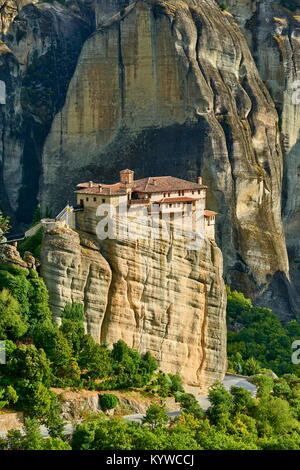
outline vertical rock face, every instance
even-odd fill
[[[46,282],[49,291],[52,310],[58,317],[66,304],[79,302],[83,304],[85,309],[87,329],[94,337],[98,341],[100,341],[101,333],[101,329],[107,306],[109,289],[111,281],[111,270],[109,265],[100,253],[97,245],[90,237],[82,236],[82,241],[77,233],[64,227],[60,227],[58,222],[57,228],[46,233],[44,247],[42,253],[42,274]]]
[[[181,374],[186,383],[198,385],[205,389],[215,381],[223,378],[226,368],[226,295],[222,274],[222,254],[214,242],[206,241],[199,251],[189,251],[183,241],[161,241],[153,239],[121,242],[116,240],[100,242],[93,236],[80,231],[80,235],[69,229],[59,227],[45,233],[42,261],[43,275],[49,290],[52,307],[59,316],[66,302],[81,302],[85,305],[87,329],[96,340],[111,344],[122,338],[130,346],[141,352],[151,351],[158,360],[161,368],[167,372]]]
[[[115,179],[118,171],[126,166],[135,169],[138,176],[172,174],[196,180],[197,175],[202,174],[209,187],[209,206],[220,213],[218,226],[219,242],[224,254],[227,280],[235,287],[240,288],[253,297],[268,290],[269,280],[277,272],[288,274],[288,263],[281,217],[282,159],[275,107],[258,73],[245,40],[230,14],[221,11],[214,1],[143,0],[131,5],[117,17],[86,41],[69,88],[65,106],[55,119],[45,145],[43,156],[43,175],[40,194],[44,207],[50,204],[59,209],[68,189],[81,179]]]
[[[239,1],[227,0],[228,9],[235,17],[239,23],[247,39],[262,78],[270,91],[279,115],[280,122],[281,138],[284,159],[283,202],[283,221],[285,230],[287,247],[291,261],[291,276],[295,284],[290,297],[294,305],[289,308],[296,312],[300,310],[299,281],[297,270],[293,269],[293,261],[300,257],[300,240],[299,236],[300,222],[300,93],[300,2],[296,0],[282,0],[278,2],[267,0],[258,0],[254,1],[244,0]]]
[[[300,2],[295,0],[275,2],[269,0],[241,1],[232,0],[227,2],[229,11],[233,13],[243,29],[248,41],[262,78],[269,89],[273,98],[280,117],[280,125],[282,136],[282,146],[284,153],[284,165],[283,210],[287,246],[292,259],[300,256],[300,240],[299,236],[300,224],[300,117],[299,109],[300,87]]]
[[[37,200],[42,148],[53,118],[56,113],[63,105],[68,84],[73,73],[83,41],[92,30],[92,20],[85,9],[82,13],[75,9],[67,9],[56,2],[52,5],[45,3],[35,5],[36,2],[14,2],[9,0],[3,3],[1,11],[3,46],[0,51],[2,59],[0,64],[1,79],[6,83],[7,93],[7,104],[1,107],[0,126],[2,130],[2,144],[0,148],[0,177],[3,182],[1,190],[1,208],[11,215],[16,216],[19,222],[30,222]],[[13,66],[1,66],[8,59]]]
[[[20,102],[20,89],[21,79],[18,61],[11,50],[7,46],[4,42],[0,41],[0,79],[2,83],[1,90],[1,98],[6,100],[6,104],[0,104],[0,201],[0,205],[6,208],[8,213],[14,222],[14,214],[11,208],[10,200],[14,202],[17,198],[17,191],[13,184],[15,180],[21,180],[22,170],[19,157],[22,151],[22,145],[19,136],[19,131],[22,124],[22,118],[19,104]],[[8,196],[7,187],[10,187],[10,199]],[[7,165],[8,159],[11,165]],[[5,88],[2,87],[4,82]]]

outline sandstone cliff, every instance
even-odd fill
[[[270,91],[279,115],[282,147],[284,159],[284,174],[282,196],[283,204],[283,221],[285,230],[287,247],[291,261],[300,257],[300,132],[300,36],[300,0],[283,0],[276,2],[269,0],[228,0],[226,3],[228,8],[242,28],[262,78]],[[299,295],[294,291],[292,295],[294,303],[294,310],[299,312],[300,300]],[[298,274],[291,269],[291,274],[299,288]]]
[[[80,179],[114,179],[120,167],[130,167],[136,170],[137,176],[168,174],[178,174],[194,180],[201,173],[209,187],[209,206],[220,213],[218,227],[218,240],[223,252],[228,282],[254,297],[267,291],[270,279],[278,272],[288,275],[288,263],[281,217],[282,159],[275,107],[258,73],[245,40],[230,14],[221,11],[214,1],[141,0],[130,5],[87,40],[82,50],[76,70],[70,84],[64,108],[55,118],[43,152],[43,171],[40,194],[44,206],[51,204],[59,208],[67,190]]]
[[[130,346],[141,352],[151,351],[159,361],[160,366],[165,372],[180,373],[186,383],[200,385],[203,390],[217,380],[222,380],[226,370],[226,295],[222,274],[222,254],[214,242],[206,241],[200,251],[189,251],[182,241],[168,241],[162,242],[151,239],[133,242],[112,240],[100,243],[95,236],[82,232],[78,233],[69,229],[58,226],[45,232],[42,254],[42,273],[49,290],[51,306],[58,316],[67,302],[82,302],[85,306],[87,331],[91,333],[96,340],[111,344],[122,338]]]
[[[0,206],[18,222],[29,223],[39,195],[44,210],[56,212],[72,197],[72,189],[79,179],[114,180],[122,167],[132,167],[138,176],[168,174],[195,179],[201,172],[210,188],[210,207],[220,212],[218,224],[218,244],[223,249],[226,281],[236,288],[241,289],[259,303],[272,307],[283,316],[291,316],[300,312],[290,280],[283,224],[291,260],[299,256],[299,155],[298,148],[299,118],[298,107],[291,104],[292,85],[298,77],[298,0],[282,0],[276,4],[270,0],[226,0],[227,10],[221,11],[214,0],[69,0],[66,4],[31,1],[0,0],[0,10],[3,44],[0,49],[0,79],[7,83],[8,104],[0,107]]]

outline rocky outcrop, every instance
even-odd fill
[[[46,282],[50,294],[52,310],[58,318],[62,310],[68,302],[78,302],[83,303],[86,314],[87,331],[91,333],[96,340],[100,341],[102,325],[107,306],[112,273],[108,263],[99,252],[99,247],[92,238],[82,235],[82,241],[77,233],[65,227],[60,227],[58,222],[57,228],[46,232],[45,243],[42,253],[42,274]]]
[[[204,390],[215,381],[223,378],[226,368],[226,295],[222,274],[222,255],[215,243],[207,240],[199,251],[190,251],[184,242],[179,240],[153,240],[150,236],[147,240],[127,241],[109,240],[101,242],[94,236],[82,232],[78,233],[65,227],[58,227],[45,232],[42,254],[42,273],[50,294],[50,304],[58,316],[67,302],[82,302],[85,308],[87,330],[97,341],[111,344],[122,338],[129,346],[141,352],[151,351],[158,360],[161,368],[168,373],[179,373],[187,383],[201,386]]]
[[[96,179],[112,180],[117,177],[117,171],[128,166],[136,171],[137,176],[169,174],[178,175],[194,180],[201,173],[209,187],[209,206],[220,213],[218,220],[218,241],[223,251],[228,283],[254,298],[267,292],[274,274],[279,273],[287,280],[288,263],[281,217],[282,159],[275,107],[258,73],[245,40],[231,15],[221,11],[214,1],[139,0],[125,9],[86,41],[69,88],[64,108],[56,117],[45,145],[43,156],[43,172],[40,194],[44,207],[51,204],[58,209],[69,190],[80,180]]]
[[[62,417],[66,420],[79,420],[87,417],[89,413],[97,413],[102,412],[99,399],[102,393],[94,391],[83,390],[79,391],[71,391],[63,389],[52,388],[51,390],[58,396],[62,406]],[[124,413],[124,409],[127,414],[145,414],[149,406],[154,403],[160,404],[160,399],[155,397],[146,397],[139,394],[138,392],[129,390],[125,392],[117,391],[109,392],[118,397],[119,405],[115,410],[106,411],[106,413],[119,415]],[[165,401],[165,409],[169,412],[179,411],[179,404],[175,402],[174,398],[167,398]]]
[[[0,23],[1,39],[3,39],[7,33],[14,19],[22,9],[26,5],[30,3],[36,3],[40,0],[0,0]]]

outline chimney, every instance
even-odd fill
[[[199,176],[198,179],[198,184],[201,185],[203,184],[202,176]]]
[[[126,170],[122,170],[120,173],[120,182],[126,185],[126,184],[130,184],[133,183],[134,179],[134,171],[127,169]]]
[[[93,182],[91,181],[89,181],[89,187],[92,188],[93,186]]]
[[[152,182],[155,187],[157,184],[157,183],[156,179],[153,179]]]
[[[102,190],[102,186],[103,185],[99,184],[99,191],[101,194]]]

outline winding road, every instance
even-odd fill
[[[226,389],[229,390],[231,386],[239,386],[244,388],[250,391],[254,396],[256,393],[256,387],[248,381],[246,377],[227,374],[222,382]],[[205,411],[209,408],[210,404],[209,400],[207,395],[202,395],[198,394],[198,388],[196,387],[186,386],[184,390],[188,393],[192,393],[197,399],[202,409]],[[144,415],[140,414],[130,414],[122,417],[127,421],[141,423],[143,419]],[[72,435],[74,429],[74,425],[70,423],[67,423],[64,429],[64,435]],[[167,412],[170,419],[174,419],[180,415],[180,411]],[[45,426],[41,426],[40,428],[42,436],[45,438],[49,437],[48,431]],[[5,437],[6,433],[0,433],[0,437]]]

